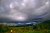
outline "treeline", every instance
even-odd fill
[[[39,24],[36,24],[34,27],[33,25],[33,29],[40,30],[44,30],[45,29],[50,30],[50,20],[46,20],[48,21],[45,21]]]

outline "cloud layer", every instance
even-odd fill
[[[49,0],[20,0],[22,1],[18,0],[1,0],[0,5],[0,19],[2,17],[6,18],[4,17],[8,18],[12,20],[19,21],[23,21],[32,20],[36,18],[43,18],[40,20],[44,20],[49,19],[48,16],[49,18],[50,14],[49,16],[50,12],[49,8],[50,8],[49,4]]]

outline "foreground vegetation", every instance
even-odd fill
[[[17,26],[19,27],[15,26],[17,27],[12,27],[8,26],[0,25],[0,33],[50,33],[50,20],[46,21],[42,23],[30,26]]]

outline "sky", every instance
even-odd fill
[[[35,19],[36,18],[37,19],[42,18],[40,20],[42,21],[50,19],[50,11],[49,0],[1,0],[0,3],[0,18],[7,18],[13,21],[25,21],[29,20],[27,21]],[[29,24],[29,23],[28,22],[28,24]]]

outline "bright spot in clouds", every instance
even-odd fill
[[[24,16],[16,16],[16,18],[18,21],[22,21],[26,20],[26,17]]]

